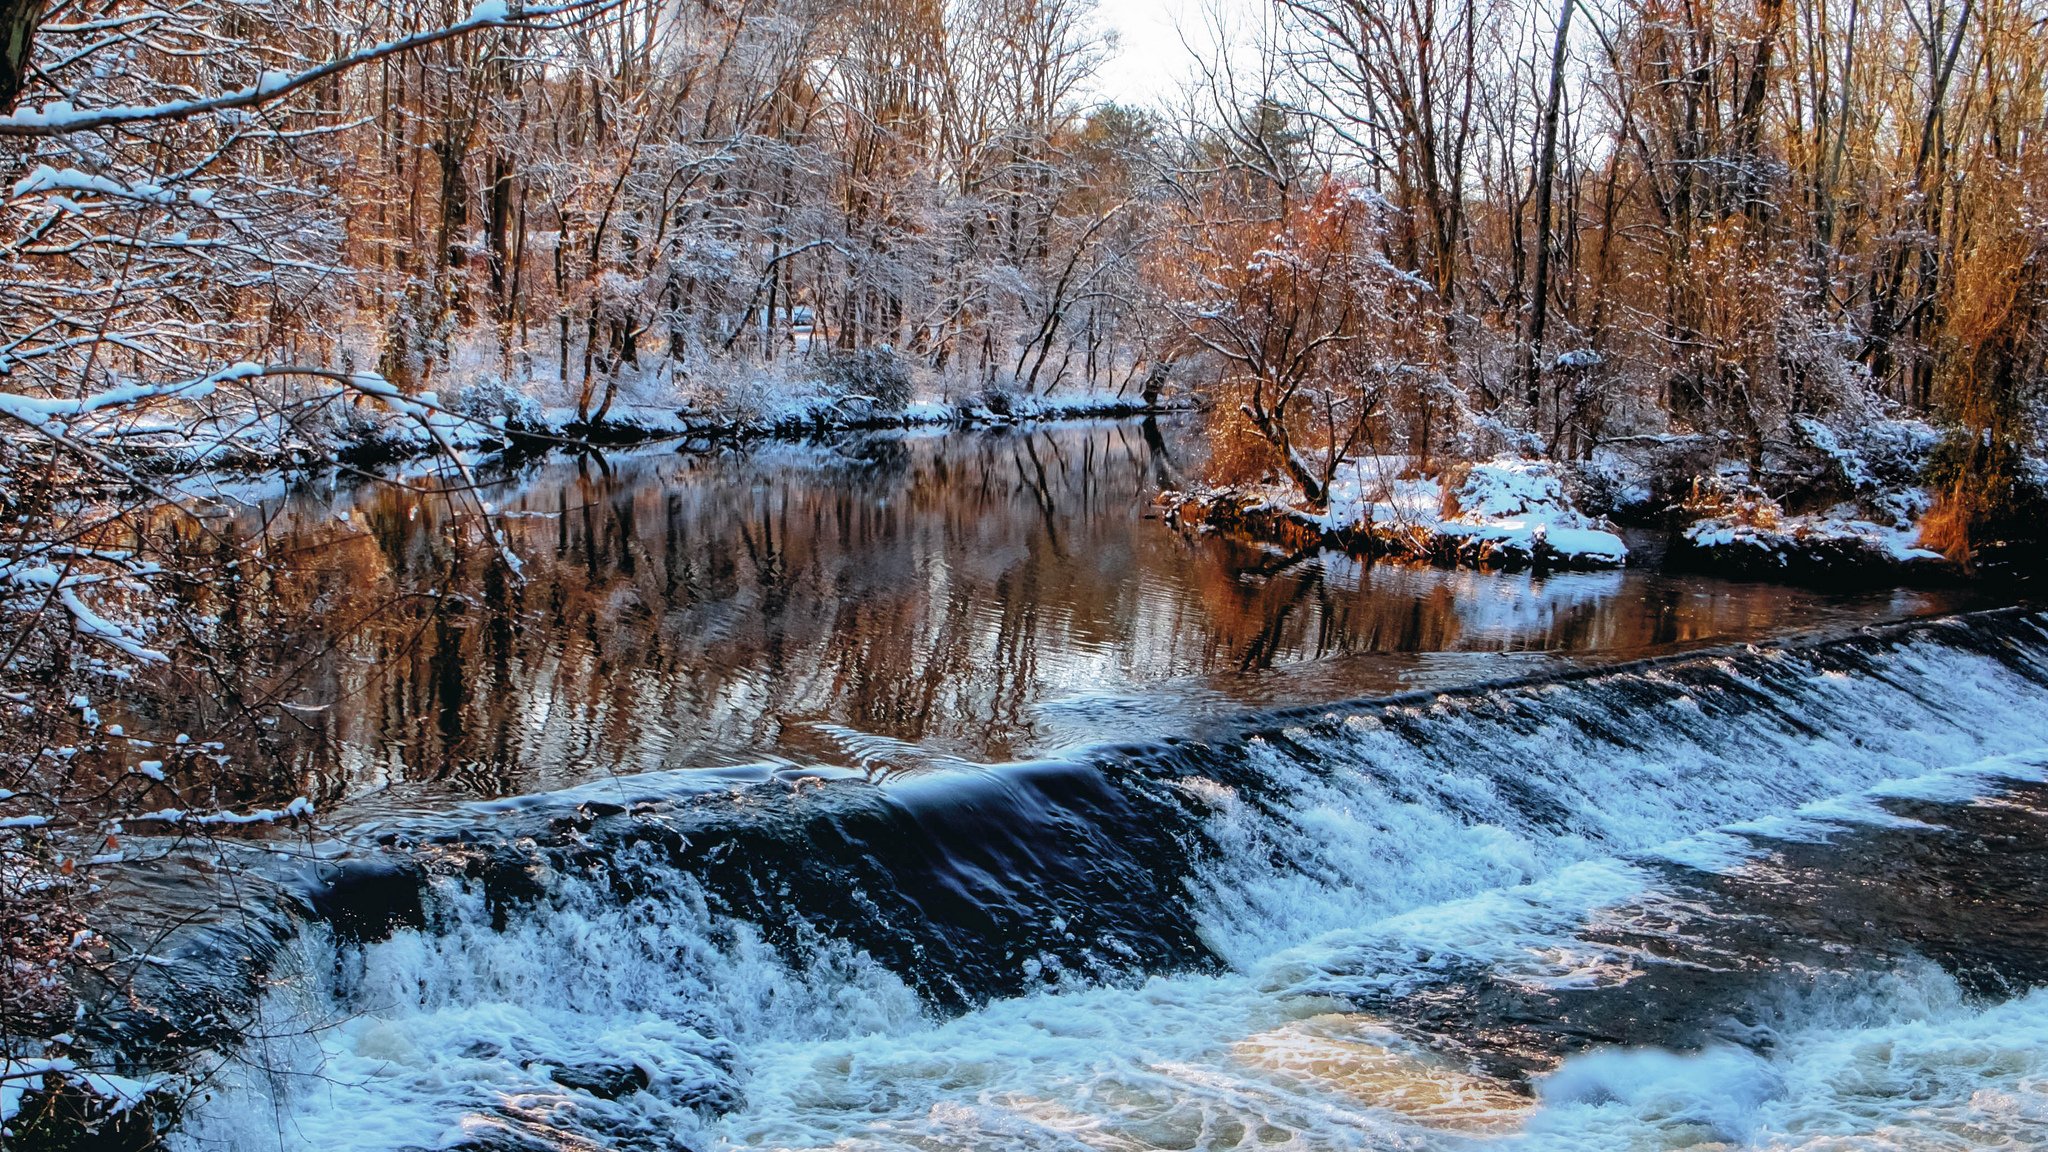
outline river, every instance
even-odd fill
[[[224,791],[250,803],[306,793],[324,815],[314,844],[277,833],[247,846],[264,911],[206,927],[152,960],[172,1009],[231,1019],[177,1069],[206,1071],[173,1140],[186,1149],[430,1149],[2020,1148],[2048,1137],[2048,680],[2048,624],[2025,608],[1918,619],[1978,606],[1957,593],[1828,593],[1635,569],[1593,574],[1470,573],[1271,553],[1218,538],[1187,539],[1150,516],[1149,494],[1200,467],[1185,429],[1107,422],[1005,431],[873,435],[824,444],[546,458],[485,479],[520,572],[501,562],[459,500],[394,485],[222,486],[222,515],[267,561],[217,612],[237,644],[211,643],[211,668],[242,686],[232,708],[166,681],[139,685],[126,715],[139,726],[187,723],[232,755]]]
[[[1218,538],[1188,540],[1153,518],[1150,495],[1200,473],[1193,430],[1127,422],[1003,431],[869,434],[828,445],[773,444],[744,451],[680,452],[671,444],[602,456],[548,457],[491,482],[481,495],[501,512],[524,578],[498,573],[476,529],[472,501],[431,493],[432,475],[402,477],[405,486],[341,479],[284,490],[224,487],[217,499],[240,541],[259,540],[266,573],[207,594],[228,623],[206,658],[233,696],[216,714],[189,715],[201,692],[179,679],[153,727],[182,721],[232,744],[255,804],[303,792],[324,808],[393,809],[554,789],[620,774],[749,766],[855,769],[870,776],[954,761],[1001,762],[1133,735],[1168,737],[1253,709],[1393,694],[1921,615],[1973,602],[1959,593],[1881,591],[1842,595],[1633,569],[1541,576],[1360,563],[1332,553],[1293,558]]]

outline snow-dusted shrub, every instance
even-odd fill
[[[469,420],[496,428],[538,428],[544,423],[544,415],[540,404],[532,397],[506,382],[504,378],[493,372],[474,376],[458,388],[451,407],[454,412]]]
[[[1801,303],[1787,306],[1778,325],[1776,354],[1786,391],[1774,399],[1787,410],[1828,416],[1844,426],[1877,415],[1875,393],[1867,366],[1861,361],[1862,337]],[[1792,416],[1787,420],[1793,424],[1804,417]]]
[[[1969,557],[1983,542],[2039,544],[2048,531],[2048,486],[2044,486],[2042,462],[2030,458],[2019,446],[1986,433],[1975,435],[1957,429],[1941,439],[1929,455],[1926,470],[1927,484],[1940,499],[1922,518],[1923,543],[1957,559]]]
[[[1606,455],[1568,465],[1563,475],[1566,488],[1576,506],[1591,515],[1623,518],[1644,514],[1656,505],[1650,479],[1636,470],[1625,467],[1617,457]]]
[[[1561,467],[1552,461],[1501,457],[1487,461],[1453,467],[1442,475],[1442,520],[1436,531],[1446,538],[1475,540],[1493,549],[1519,552],[1575,566],[1595,566],[1625,563],[1628,547],[1600,521],[1583,513],[1569,493]]]
[[[1458,466],[1446,471],[1443,480],[1445,518],[1485,519],[1577,517],[1577,511],[1556,465],[1548,461],[1499,458],[1485,462]]]
[[[1020,407],[1020,393],[1013,387],[1000,383],[991,383],[974,394],[968,404],[970,411],[1008,418]]]
[[[1711,472],[1695,476],[1691,482],[1690,490],[1681,505],[1682,511],[1697,522],[1715,522],[1723,525],[1776,529],[1784,518],[1784,510],[1775,499],[1752,481],[1748,468],[1740,463],[1728,462]]]
[[[848,352],[835,352],[826,359],[819,373],[827,395],[842,403],[860,404],[874,414],[899,414],[907,408],[913,397],[914,383],[909,364],[892,350],[885,348],[869,348]]]
[[[384,411],[363,397],[352,397],[346,402],[334,404],[323,409],[327,417],[326,433],[336,445],[370,444],[383,440],[387,424]]]
[[[747,429],[796,428],[826,420],[843,410],[838,400],[819,376],[818,365],[800,360],[788,360],[765,366],[737,366],[693,375],[681,386],[679,400],[685,409],[714,416],[720,423]]]

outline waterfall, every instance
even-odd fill
[[[1613,974],[1717,967],[1645,956],[1776,955],[1726,928],[1771,891],[1755,870],[1811,845],[1811,874],[1855,876],[1842,833],[1929,837],[1976,798],[2031,787],[2048,740],[2048,616],[2010,610],[1868,630],[1825,642],[1693,654],[1542,679],[1244,717],[1175,739],[1086,750],[1029,764],[937,767],[876,783],[789,771],[744,787],[708,788],[685,772],[630,778],[365,831],[362,844],[296,878],[294,928],[264,962],[260,1039],[218,1048],[226,1064],[188,1109],[180,1139],[188,1148],[522,1148],[903,1147],[1376,1146],[1432,1133],[1515,1131],[1539,1144],[1588,1116],[1646,1115],[1690,1076],[1756,1102],[1734,1120],[1701,1112],[1703,1128],[1746,1139],[1779,1086],[1818,1073],[1723,1021],[1685,1019],[1685,998],[1649,982],[1628,993],[1672,1016],[1669,1027],[1620,1036],[1594,992],[1631,984]],[[1867,1003],[1875,981],[1907,982],[1935,1017],[1986,1033],[1985,1011],[2048,1017],[2018,968],[1975,982],[1928,948],[1890,947],[1880,924],[1839,986]],[[1734,1011],[1768,981],[1714,980],[1700,1002]],[[1615,1037],[1700,1055],[1628,1056],[1586,1052]],[[1583,1027],[1506,1022],[1558,1011]],[[1987,1009],[1976,1000],[2001,979],[2011,1003]],[[1782,961],[1826,969],[1826,949]],[[1873,1035],[1905,1024],[1858,1017]]]

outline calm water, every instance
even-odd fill
[[[1361,563],[1335,554],[1288,557],[1217,538],[1190,540],[1156,520],[1148,497],[1199,469],[1198,449],[1172,425],[1117,423],[1008,431],[862,436],[831,444],[699,453],[666,446],[536,463],[488,480],[484,498],[500,509],[525,574],[511,579],[482,540],[471,504],[423,492],[432,475],[389,484],[331,481],[287,493],[220,492],[235,531],[264,539],[264,564],[207,600],[222,620],[201,661],[218,679],[175,681],[154,722],[228,744],[249,800],[309,793],[329,811],[347,799],[378,809],[552,789],[614,774],[763,763],[884,773],[959,760],[1000,763],[1094,742],[1196,732],[1211,719],[1269,705],[1328,701],[1532,674],[1559,666],[1850,625],[1946,609],[1954,598],[1916,591],[1845,595],[1636,570],[1541,577]],[[225,705],[192,715],[211,682],[233,690]]]

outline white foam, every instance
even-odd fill
[[[2048,1144],[2048,990],[1989,1006],[1968,1003],[1947,977],[1929,965],[1903,972],[1876,988],[1859,988],[1823,999],[1781,1023],[1769,1055],[1722,1048],[1687,1057],[1659,1051],[1599,1051],[1568,1062],[1542,1085],[1543,1108],[1517,1137],[1497,1146],[1519,1152],[1571,1152],[1629,1148],[1739,1148],[1794,1152],[1929,1152],[1940,1149],[2036,1149]]]
[[[687,888],[622,906],[591,885],[561,884],[539,910],[493,932],[481,892],[443,881],[429,931],[402,931],[337,962],[333,944],[317,931],[301,939],[264,1008],[262,1036],[190,1112],[182,1138],[187,1148],[386,1149],[446,1146],[463,1132],[523,1119],[572,1132],[694,1132],[703,1123],[693,1105],[732,1085],[723,1066],[739,1059],[739,1046],[842,1032],[883,1033],[923,1027],[925,1010],[908,987],[861,955],[828,947],[811,971],[792,972],[749,925],[726,923],[707,933],[714,918]],[[607,1100],[554,1083],[549,1072],[562,1066],[624,1061],[651,1073],[649,1090]]]
[[[1605,909],[1658,898],[1650,855],[1725,871],[1755,858],[1754,834],[1838,835],[1846,822],[1900,821],[1880,799],[1969,800],[2010,779],[2048,779],[2040,756],[1986,759],[2048,746],[2045,694],[2010,666],[1928,642],[1900,650],[1883,678],[1814,676],[1755,715],[1735,715],[1709,684],[1659,702],[1613,696],[1603,679],[1434,703],[1285,733],[1308,757],[1274,742],[1250,745],[1263,794],[1191,781],[1214,851],[1192,883],[1202,932],[1229,972],[1156,978],[1134,987],[1075,987],[1004,1001],[933,1024],[900,979],[842,948],[815,971],[791,972],[750,927],[710,913],[683,876],[663,898],[619,904],[607,894],[557,882],[539,910],[493,932],[481,896],[445,882],[431,932],[403,932],[339,966],[321,939],[302,941],[299,972],[271,998],[272,1031],[329,1022],[269,1053],[291,1075],[275,1081],[245,1067],[194,1111],[186,1147],[378,1149],[445,1144],[461,1127],[524,1117],[586,1135],[625,1130],[732,1148],[1441,1147],[1445,1127],[1471,1124],[1534,1149],[1668,1146],[1667,1135],[1795,1147],[1816,1132],[1868,1137],[1902,1121],[1923,1085],[1959,1118],[1979,1090],[2020,1125],[2042,1117],[2032,1084],[2046,1083],[2048,1004],[2030,996],[2007,1009],[1969,1010],[1927,975],[1917,1016],[1822,1016],[1786,1027],[1776,1055],[1596,1053],[1558,1073],[1528,1128],[1495,1086],[1429,1059],[1355,1015],[1327,1021],[1333,991],[1400,988],[1452,963],[1479,964],[1508,979],[1565,988],[1627,979],[1627,955],[1581,944],[1574,931]],[[550,1064],[623,1057],[650,1071],[654,1090],[608,1102],[552,1084]],[[746,1105],[710,1122],[689,1106],[707,1086],[731,1082]],[[1438,1106],[1464,1097],[1489,1102],[1491,1120]],[[1986,1018],[2018,1029],[2009,1041]]]

